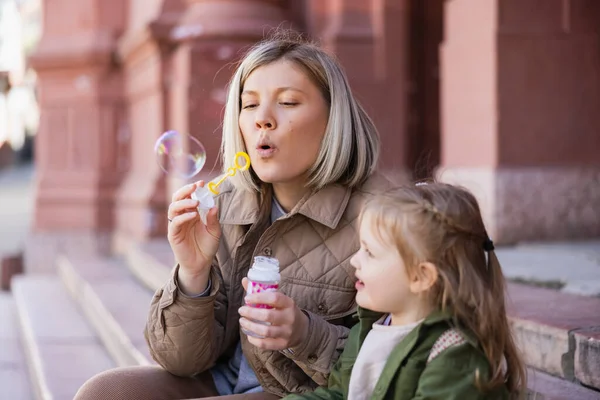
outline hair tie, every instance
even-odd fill
[[[483,243],[483,247],[484,251],[489,252],[493,251],[495,248],[493,242],[490,238],[486,238]]]

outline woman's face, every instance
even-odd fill
[[[242,89],[239,125],[245,145],[251,159],[252,168],[261,181],[274,184],[292,184],[305,185],[308,176],[307,172],[315,163],[328,121],[329,107],[318,88],[295,63],[285,60],[280,60],[258,68],[249,75]]]

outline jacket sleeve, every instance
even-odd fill
[[[446,350],[438,357],[429,363],[420,376],[417,389],[413,400],[454,400],[471,399],[475,400],[496,399],[502,399],[502,395],[482,392],[475,385],[477,371],[479,368],[479,375],[483,377],[488,376],[488,369],[487,362],[473,353],[469,345],[462,345]]]
[[[305,342],[294,348],[284,350],[283,352],[288,358],[292,360],[310,376],[312,380],[321,386],[327,385],[330,372],[337,361],[345,346],[350,330],[347,326],[352,324],[352,317],[345,318],[344,325],[335,325],[330,323],[321,317],[308,311],[304,311],[309,319],[309,323],[308,336]]]
[[[339,391],[329,388],[319,387],[313,392],[302,394],[294,394],[284,397],[285,400],[343,400],[344,398],[343,394]]]
[[[218,265],[213,263],[211,270],[212,289],[206,297],[188,297],[180,295],[177,283],[177,274],[179,266],[175,268],[172,277],[164,287],[156,292],[152,300],[148,318],[144,333],[152,358],[166,370],[175,375],[185,377],[193,376],[205,371],[214,365],[221,351],[224,336],[227,302]]]
[[[344,366],[340,359],[338,360],[330,371],[328,382],[326,387],[322,386],[318,388],[313,392],[301,394],[294,394],[286,396],[284,399],[289,400],[298,400],[302,399],[315,400],[342,400],[347,398],[347,383],[343,382],[344,378],[342,371],[351,368],[351,366]]]

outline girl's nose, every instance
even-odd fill
[[[352,256],[350,260],[350,264],[356,269],[359,269],[358,254],[358,252]]]

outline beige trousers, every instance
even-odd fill
[[[195,378],[183,378],[175,376],[159,367],[153,366],[145,366],[143,367],[129,367],[112,369],[99,374],[87,381],[79,390],[73,400],[164,400],[201,399],[238,400],[256,400],[263,399],[268,400],[280,398],[274,395],[265,393],[219,396],[210,373],[206,372]]]

